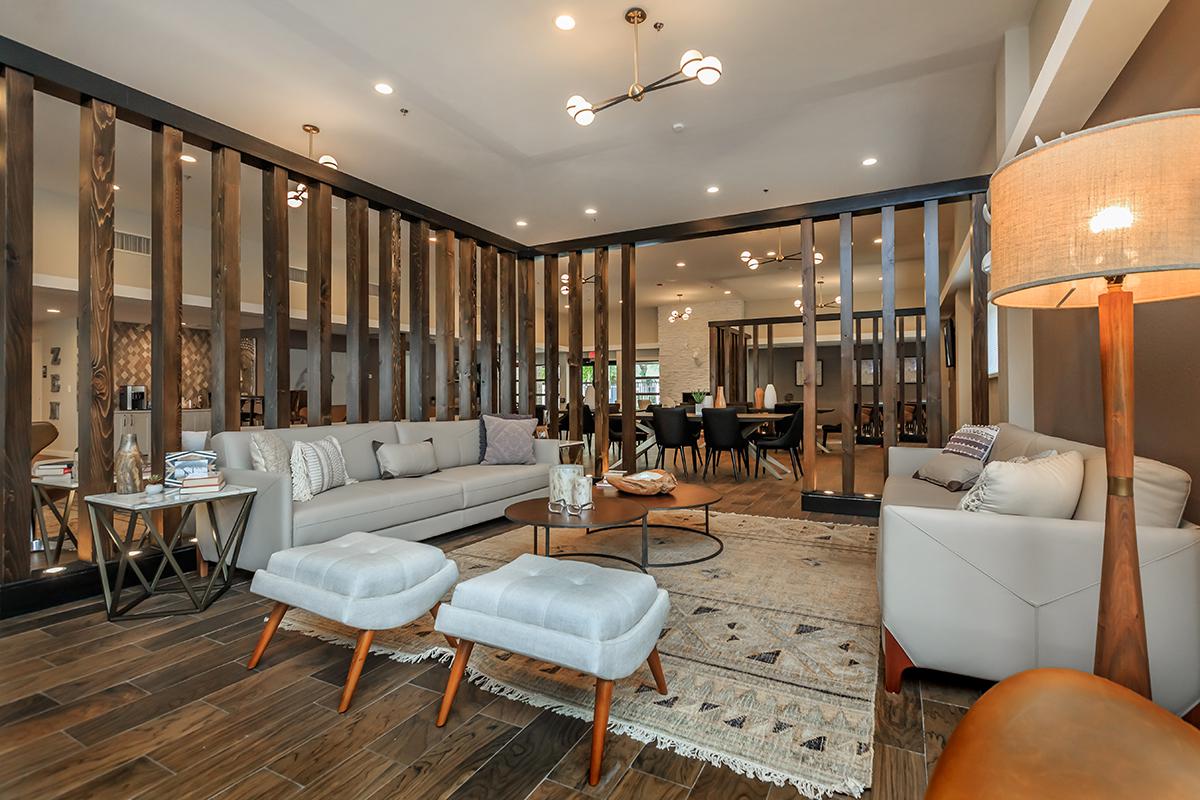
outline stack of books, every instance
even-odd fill
[[[72,462],[57,461],[53,462],[46,461],[35,464],[34,471],[34,475],[40,477],[47,477],[62,476],[71,474],[73,466]]]
[[[225,487],[225,481],[223,475],[218,472],[211,472],[206,474],[190,475],[181,480],[180,494],[205,494],[219,491]]]

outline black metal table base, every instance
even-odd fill
[[[62,511],[41,484],[33,484],[33,490],[35,530],[39,538],[49,566],[56,566],[60,559],[65,539],[69,539],[78,548],[76,536],[69,524],[69,511],[74,501],[75,490],[68,488]],[[51,554],[46,521],[43,510],[48,507],[59,524],[59,529],[52,556]]]
[[[606,553],[584,552],[569,552],[554,554],[550,552],[550,526],[533,525],[533,554],[554,558],[600,558],[618,561],[629,565],[646,574],[647,560],[648,536],[646,529],[646,520],[644,516],[642,521],[643,535],[643,543],[642,564],[627,557]],[[538,528],[545,528],[544,541],[544,553],[538,553]],[[617,527],[635,527],[632,525],[614,526]]]
[[[641,568],[667,568],[693,565],[714,559],[723,552],[724,544],[722,540],[711,532],[709,506],[704,506],[705,514],[705,521],[704,530],[673,524],[648,522],[649,511],[642,525],[643,533],[643,556]],[[648,537],[650,528],[655,528],[675,530],[706,537],[716,542],[718,547],[712,553],[696,559],[670,562],[649,562],[648,557],[649,544]],[[587,529],[588,534],[595,532],[630,528],[636,526],[628,525],[617,525],[598,528]],[[686,510],[684,509],[668,509],[672,510]]]

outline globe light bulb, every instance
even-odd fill
[[[689,49],[681,56],[680,63],[680,70],[685,77],[690,78],[695,78],[701,67],[703,59],[703,55],[700,51],[693,49]]]
[[[684,315],[688,315],[692,314],[693,310],[691,307],[685,307],[684,311]]]
[[[751,257],[750,251],[746,250],[740,254],[740,260],[744,263],[749,261]]]
[[[674,324],[676,320],[676,318],[672,316],[671,315],[668,319],[668,323],[670,324]]]
[[[318,163],[322,165],[327,166],[335,170],[340,169],[336,158],[331,155],[326,154],[319,156]]]
[[[842,299],[840,295],[837,295],[834,300],[835,304],[840,305],[841,305]]]
[[[573,95],[568,99],[566,107],[568,113],[573,117],[575,112],[587,102],[581,95]]]
[[[699,81],[704,85],[710,85],[714,84],[721,78],[722,72],[722,65],[719,59],[714,56],[707,56],[701,60],[696,76]]]
[[[823,254],[819,251],[814,251],[814,264],[821,264],[824,260]]]
[[[569,274],[563,272],[560,276],[560,281],[563,285],[569,283]]]
[[[582,126],[589,126],[594,120],[595,114],[590,105],[585,108],[581,109],[576,112],[574,118],[577,123]]]
[[[685,321],[689,319],[691,314],[685,313],[681,316],[681,319],[685,320]]]
[[[752,258],[747,262],[747,266],[752,270],[756,270],[760,264],[757,259]]]
[[[293,190],[288,192],[287,197],[287,205],[292,208],[300,208],[303,204],[303,199],[298,191]]]
[[[569,294],[569,287],[565,285],[561,287],[560,292],[564,296]]]

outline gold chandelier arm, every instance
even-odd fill
[[[681,71],[677,71],[647,85],[644,90],[644,94],[660,89],[682,84],[693,81],[698,79],[684,77],[678,80],[671,80],[681,75]]]
[[[593,113],[597,113],[627,100],[631,99],[628,94],[620,94],[605,100],[596,105],[592,109]]]
[[[635,85],[639,83],[639,37],[638,30],[640,26],[640,22],[636,22],[633,24],[634,34],[634,83]]]

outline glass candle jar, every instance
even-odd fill
[[[567,508],[568,514],[579,515],[584,511],[593,507],[592,497],[593,485],[591,478],[585,475],[579,475],[574,478],[571,487],[571,493]]]
[[[552,465],[549,472],[549,486],[548,507],[551,512],[560,513],[566,510],[572,496],[572,489],[575,478],[584,476],[584,466],[575,464]]]

